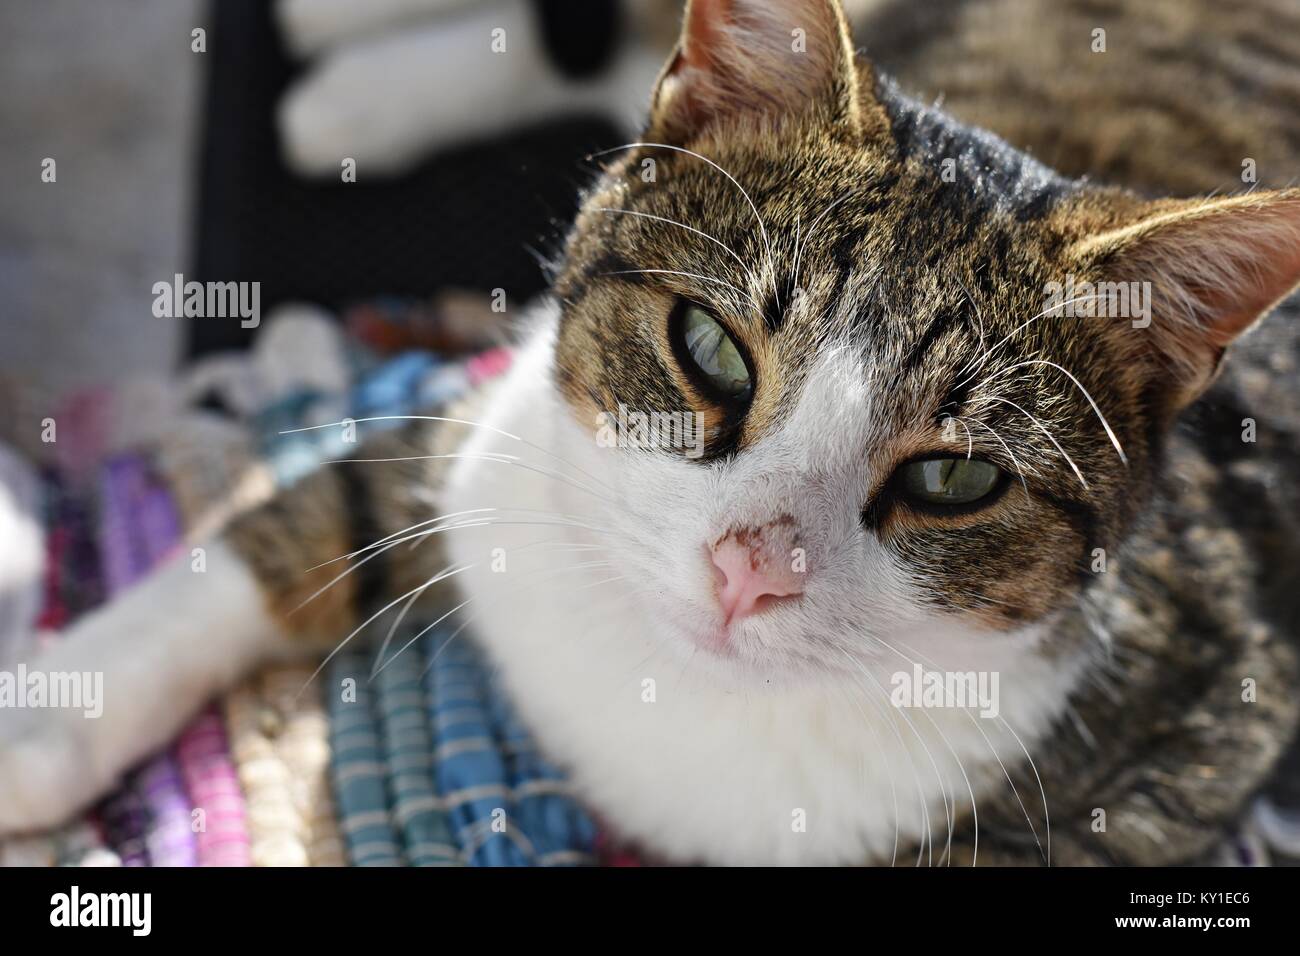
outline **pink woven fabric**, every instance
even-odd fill
[[[198,859],[199,866],[252,866],[243,794],[231,755],[224,724],[216,707],[209,707],[183,733],[177,744],[177,751],[193,807],[201,813],[196,815]]]

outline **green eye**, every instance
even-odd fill
[[[988,462],[961,458],[938,458],[912,462],[901,467],[898,472],[903,491],[911,498],[922,503],[958,505],[974,503],[992,492],[998,485],[1002,476],[1001,470]]]
[[[745,361],[737,345],[725,328],[705,310],[695,305],[687,304],[680,320],[680,361],[689,362],[709,386],[726,399],[737,400],[747,397],[752,387],[751,377]]]

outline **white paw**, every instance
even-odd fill
[[[96,769],[89,736],[81,726],[88,721],[78,712],[0,710],[0,836],[49,828],[62,823],[111,788],[113,779]]]

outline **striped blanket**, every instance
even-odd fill
[[[536,748],[474,646],[472,634],[435,627],[377,668],[374,653],[350,650],[335,655],[317,676],[307,665],[270,667],[204,708],[170,746],[127,774],[120,788],[81,820],[52,833],[0,843],[0,864],[188,866],[284,865],[558,866],[596,863],[597,827]],[[67,449],[39,475],[38,516],[45,527],[46,570],[37,629],[42,641],[54,641],[69,621],[129,586],[162,560],[200,560],[185,551],[184,537],[221,519],[219,512],[262,497],[333,456],[334,430],[283,434],[326,415],[398,415],[446,398],[505,367],[509,354],[497,351],[456,363],[413,351],[359,368],[343,393],[288,393],[230,428],[200,414],[145,447],[96,458],[99,442],[82,440],[83,455]],[[67,435],[93,434],[105,394],[71,400],[58,417]],[[430,622],[410,619],[391,645],[401,648]]]

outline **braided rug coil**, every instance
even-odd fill
[[[4,864],[167,866],[337,866],[341,865],[484,866],[576,865],[596,863],[597,828],[568,792],[562,777],[539,756],[469,638],[433,629],[376,673],[372,656],[339,653],[318,676],[309,665],[269,666],[202,709],[170,746],[131,771],[85,818],[49,834],[9,841],[0,848]],[[62,459],[39,477],[41,519],[46,528],[47,576],[38,623],[48,641],[77,616],[122,591],[165,560],[200,560],[187,544],[232,511],[252,504],[339,452],[337,434],[328,429],[283,436],[319,407],[320,395],[292,395],[262,410],[251,428],[216,427],[199,413],[149,448],[94,459],[95,443],[72,465]],[[370,369],[352,384],[342,409],[353,415],[401,415],[434,398],[451,399],[470,384],[504,369],[509,356],[499,352],[446,364],[426,354],[401,356]],[[403,644],[428,624],[411,617]],[[81,420],[78,434],[94,433],[95,423]],[[70,401],[66,415],[95,403]]]

